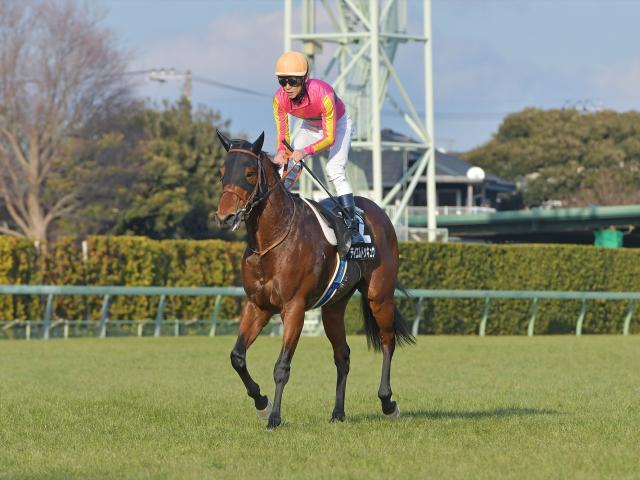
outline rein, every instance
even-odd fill
[[[262,250],[256,250],[250,247],[251,252],[260,256],[264,255],[284,241],[290,233],[296,211],[296,203],[291,196],[291,194],[283,185],[278,176],[275,183],[263,193],[262,182],[266,180],[266,176],[265,167],[262,161],[262,153],[259,155],[248,149],[236,148],[231,148],[227,153],[238,152],[247,154],[257,159],[258,167],[258,178],[256,185],[245,206],[236,213],[236,218],[245,221],[255,207],[268,198],[272,191],[279,186],[283,189],[288,198],[293,202],[293,211],[286,231],[274,243]]]
[[[283,242],[289,234],[291,230],[291,226],[292,226],[296,211],[296,205],[294,200],[293,202],[294,210],[290,218],[289,224],[286,231],[271,245],[264,249],[260,250],[256,250],[250,247],[252,253],[262,256],[264,255],[277,246]]]

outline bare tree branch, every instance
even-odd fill
[[[74,203],[77,194],[73,192],[64,196],[57,201],[51,208],[45,217],[45,222],[49,223],[55,218],[59,217],[65,214],[70,213],[74,209],[76,205]]]
[[[29,236],[30,228],[27,221],[16,209],[16,203],[12,202],[10,198],[3,192],[2,197],[3,195],[4,205],[11,216],[13,221],[14,221],[25,235],[25,236]]]
[[[10,144],[12,148],[12,152],[14,156],[19,162],[21,166],[25,168],[25,169],[29,167],[29,163],[27,160],[28,155],[24,151],[20,145],[18,140],[15,135],[6,128],[0,126],[0,134],[3,134]]]
[[[0,233],[3,234],[12,236],[20,238],[24,238],[25,237],[24,233],[13,230],[7,227],[1,226],[0,227]]]
[[[13,208],[19,212],[22,220],[28,217],[26,206],[24,202],[24,190],[21,186],[20,181],[14,169],[10,164],[2,161],[2,157],[0,157],[0,163],[3,167],[3,171],[4,175],[0,175],[0,196],[3,197],[5,205],[9,208]],[[11,182],[7,184],[7,176],[9,180]]]
[[[80,186],[76,176],[78,161],[70,140],[103,108],[108,108],[111,102],[128,96],[127,81],[124,74],[126,63],[124,54],[113,47],[112,33],[100,26],[99,17],[89,3],[53,0],[0,0],[0,169],[0,203],[9,215],[13,225],[25,235],[37,240],[45,241],[51,224],[61,217],[73,211]]]

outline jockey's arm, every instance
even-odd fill
[[[277,141],[276,156],[273,161],[276,163],[284,163],[286,155],[286,151],[283,144],[283,140],[290,144],[290,139],[288,118],[288,114],[280,104],[277,96],[274,96],[273,103],[273,112],[276,129],[276,137]]]
[[[322,99],[322,125],[323,137],[316,142],[304,148],[305,152],[309,155],[312,155],[329,148],[335,143],[336,131],[335,102],[332,94],[326,94]]]

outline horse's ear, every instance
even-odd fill
[[[218,137],[226,151],[228,152],[231,146],[231,140],[228,138],[217,129],[216,128],[216,132]]]
[[[264,141],[264,130],[259,137],[253,142],[251,150],[257,155],[259,155],[262,150],[262,148]]]

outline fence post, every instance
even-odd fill
[[[103,298],[103,304],[101,310],[99,322],[99,338],[106,338],[106,323],[108,316],[110,297],[107,293]]]
[[[69,335],[69,325],[68,320],[65,320],[64,323],[63,332],[64,330],[64,338],[65,340],[68,339]]]
[[[25,332],[25,336],[26,340],[30,340],[31,338],[31,324],[29,320],[27,320],[26,323]]]
[[[416,315],[413,324],[412,328],[412,332],[413,336],[417,336],[418,334],[420,321],[424,310],[424,297],[420,297],[420,298],[416,307]]]
[[[586,311],[586,307],[587,301],[585,297],[582,301],[581,307],[579,315],[576,326],[576,336],[581,336],[582,334],[582,328],[585,315]]]
[[[635,306],[635,300],[630,300],[626,313],[624,320],[623,331],[623,335],[627,336],[628,334],[629,336],[630,322],[633,315],[633,311]]]
[[[483,337],[484,336],[485,336],[486,325],[488,317],[490,304],[490,297],[486,295],[485,300],[483,312],[483,316],[480,325],[479,332],[479,336]]]
[[[212,314],[211,319],[211,327],[209,335],[210,337],[214,337],[216,332],[217,322],[218,324],[218,318],[221,306],[221,295],[217,295]]]
[[[154,337],[159,337],[161,334],[161,324],[163,317],[163,311],[164,309],[166,296],[163,293],[160,298],[158,309],[155,321],[155,326]]]
[[[175,320],[174,331],[174,335],[175,337],[179,337],[180,333],[179,319],[177,317]]]
[[[530,337],[534,335],[534,327],[538,304],[538,298],[534,298],[532,303],[531,314],[530,318],[528,323],[527,334]]]
[[[43,325],[44,329],[43,334],[43,339],[48,340],[50,336],[50,327],[53,308],[53,294],[48,294],[46,306]]]

